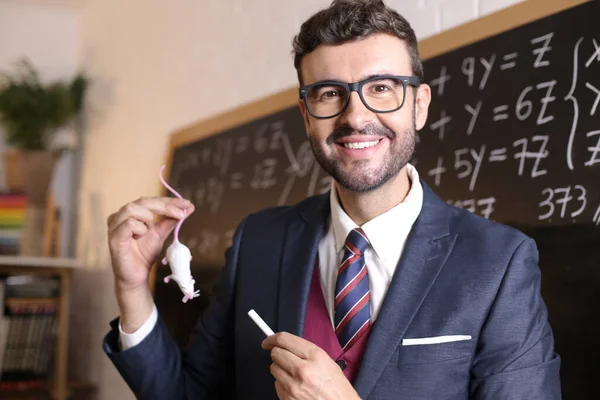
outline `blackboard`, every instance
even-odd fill
[[[556,340],[556,348],[563,360],[561,371],[564,399],[600,398],[600,390],[594,379],[600,375],[600,351],[595,343],[600,336],[600,175],[600,33],[596,21],[600,14],[600,2],[531,0],[419,43],[427,82],[433,89],[427,126],[420,131],[416,157],[412,161],[425,181],[447,202],[493,220],[517,227],[534,238],[539,248],[543,292]],[[198,307],[181,307],[177,286],[161,284],[169,269],[158,266],[155,298],[177,340],[183,344],[200,310],[204,307],[235,227],[246,214],[266,207],[295,203],[307,196],[327,191],[332,183],[313,158],[297,103],[297,88],[282,93],[174,133],[168,162],[170,183],[195,203],[197,210],[182,227],[181,238],[193,251],[193,273],[203,292]]]
[[[421,150],[417,160],[418,169],[431,183],[436,192],[453,204],[467,208],[481,215],[507,223],[535,227],[553,225],[600,224],[600,32],[596,24],[600,11],[600,3],[592,2],[513,30],[428,60],[423,64],[433,91],[428,123],[419,136]]]
[[[293,204],[309,196],[329,190],[331,178],[323,172],[314,158],[305,131],[301,114],[296,106],[275,113],[259,120],[252,121],[206,140],[193,143],[176,150],[174,156],[175,160],[169,178],[175,188],[181,189],[182,196],[191,200],[196,205],[196,211],[182,227],[181,234],[201,268],[219,268],[223,261],[223,254],[232,239],[233,231],[244,215],[269,206]]]

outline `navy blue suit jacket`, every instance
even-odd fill
[[[448,205],[436,196],[423,181],[424,197],[422,210],[413,227],[377,319],[374,324],[354,386],[362,399],[452,400],[463,399],[497,399],[560,400],[559,357],[554,351],[553,335],[547,319],[547,311],[541,296],[537,249],[532,239],[517,231]],[[264,336],[247,315],[248,310],[255,309],[275,331],[287,331],[301,337],[313,265],[329,213],[329,194],[309,198],[294,206],[273,208],[247,216],[237,229],[211,303],[197,322],[192,341],[181,351],[171,338],[161,317],[153,331],[138,346],[119,352],[117,318],[103,343],[105,352],[139,399],[276,399],[274,380],[269,371],[270,355],[260,347]],[[471,335],[471,340],[403,347],[401,339],[435,337],[447,335]]]

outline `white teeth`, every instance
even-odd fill
[[[374,146],[378,144],[380,140],[376,140],[376,141],[363,142],[343,143],[343,144],[345,148],[354,149],[361,149]]]

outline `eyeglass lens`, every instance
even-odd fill
[[[403,82],[399,79],[387,78],[366,82],[362,87],[362,98],[366,105],[376,111],[381,112],[387,112],[397,110],[402,106],[405,93]],[[328,117],[333,116],[341,112],[347,101],[349,94],[348,90],[342,85],[331,84],[315,85],[308,90],[306,98],[307,105],[311,113],[318,117]]]

